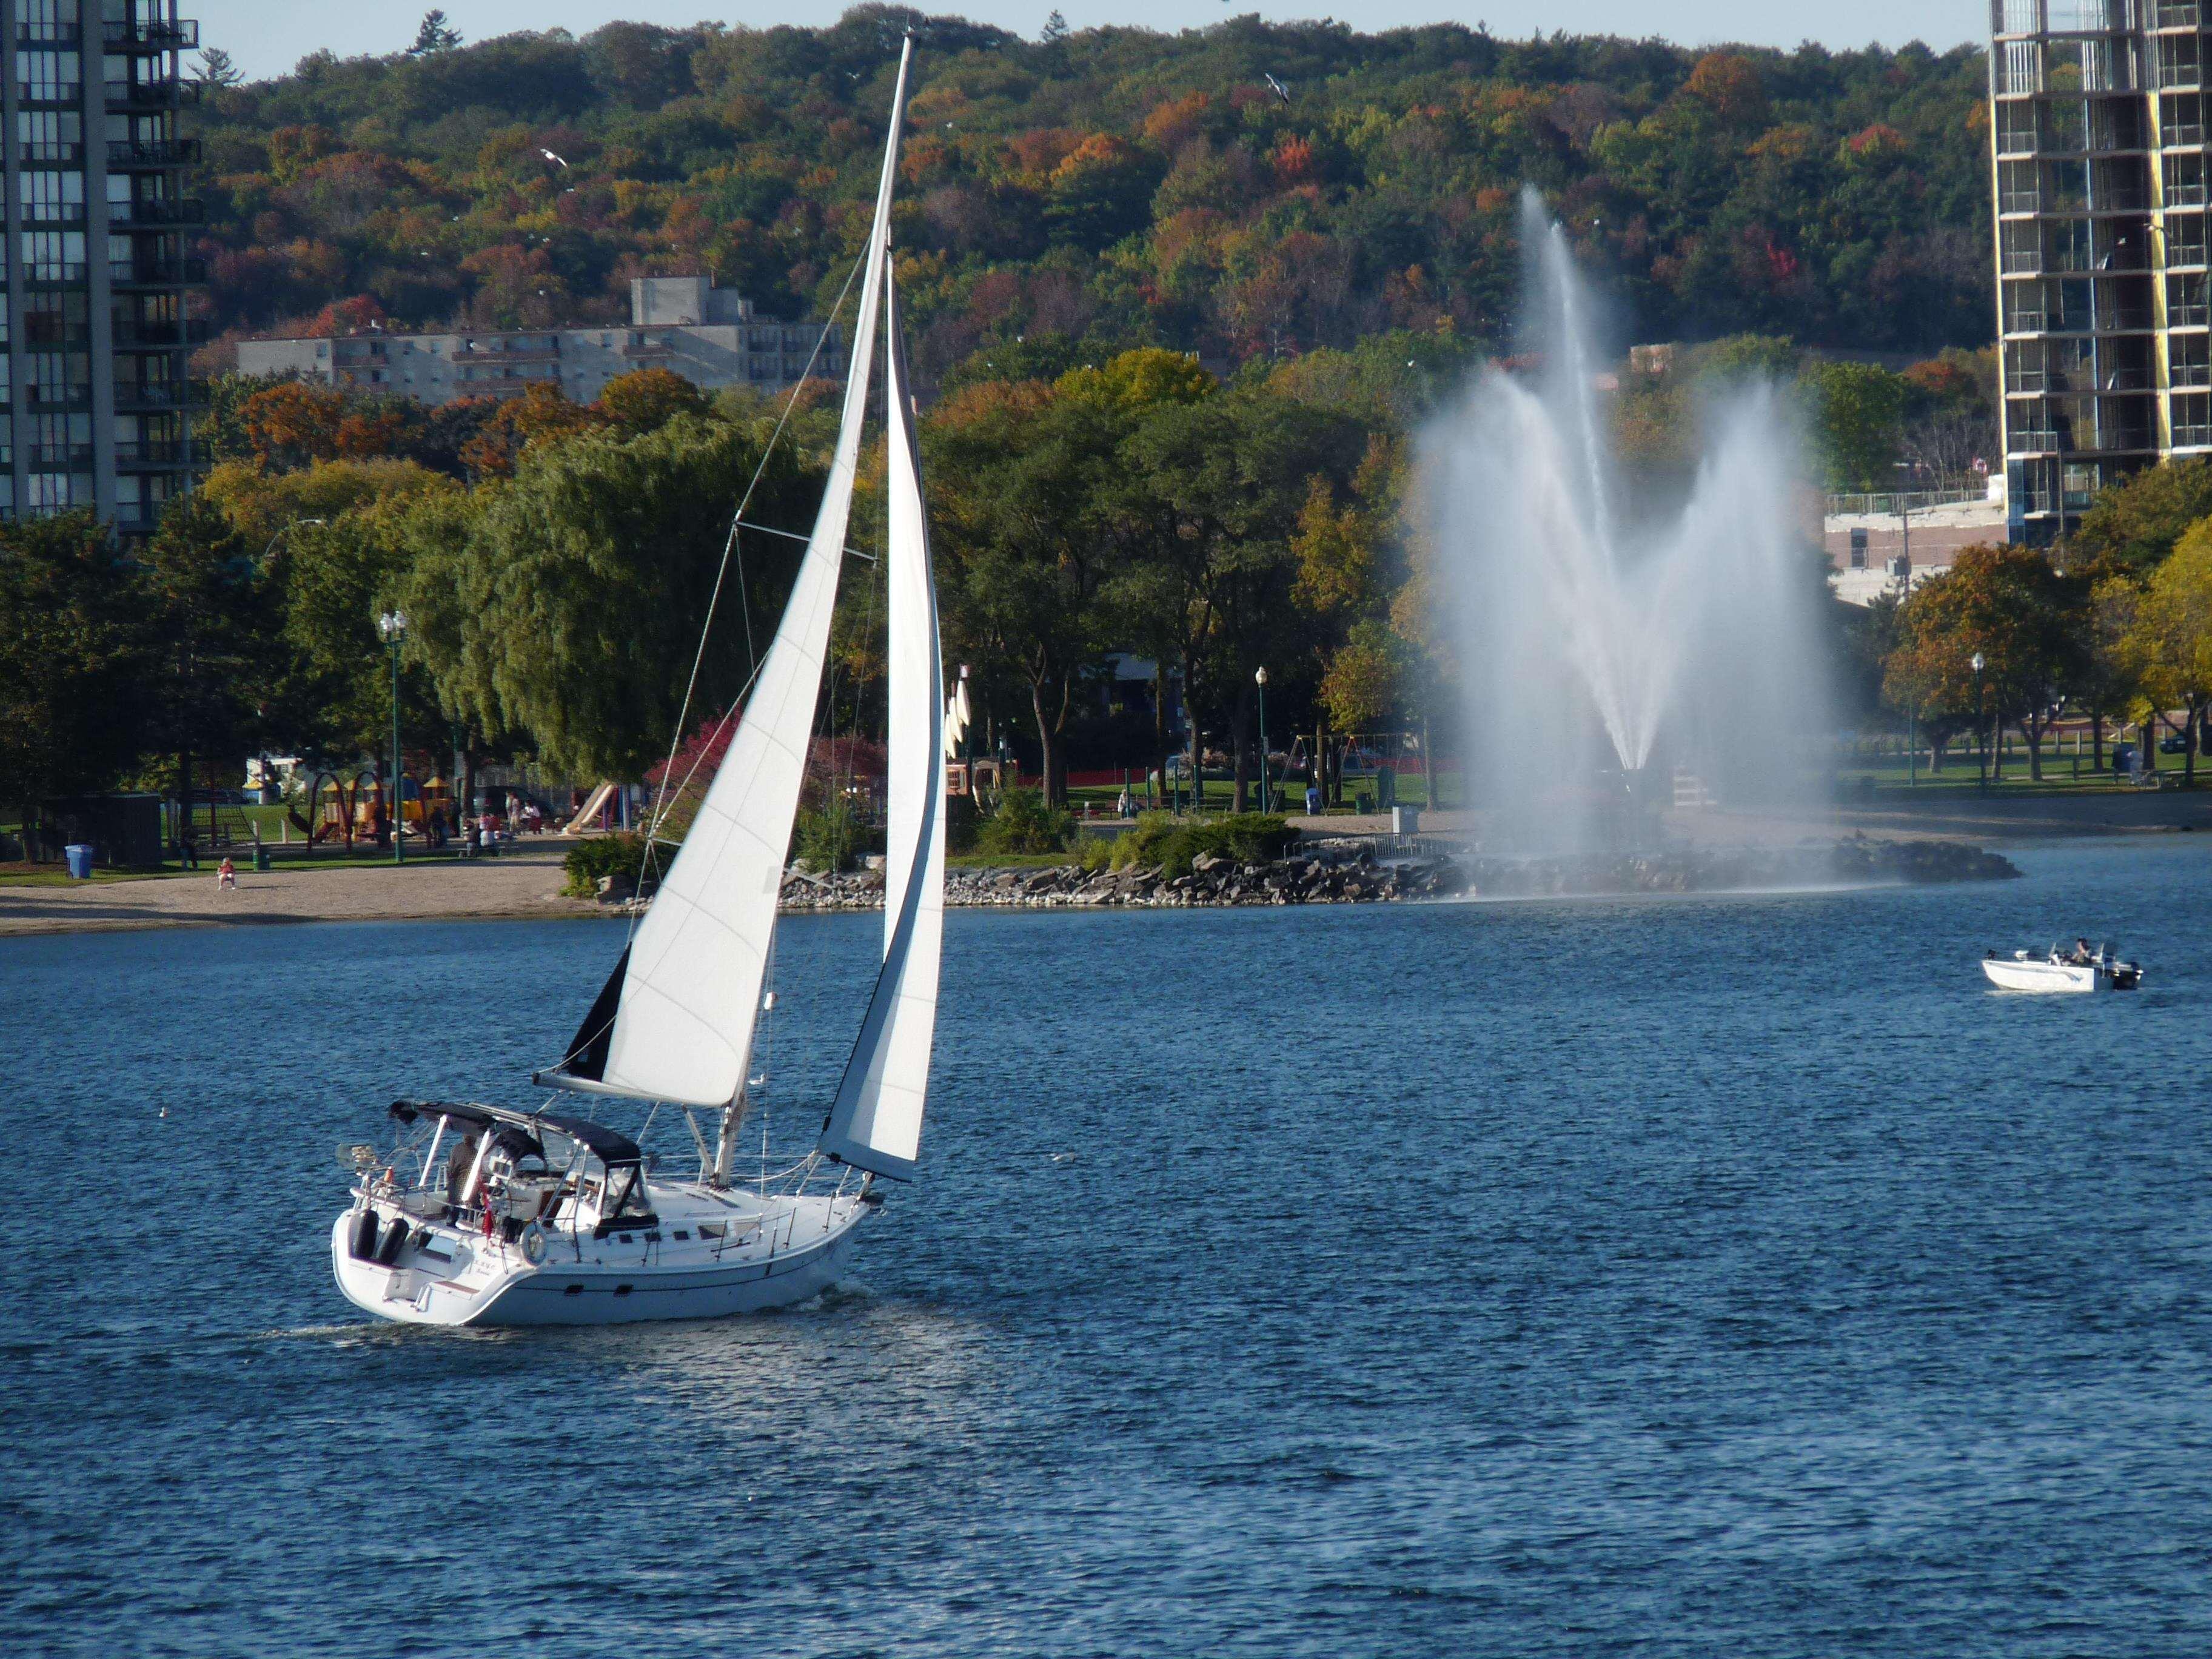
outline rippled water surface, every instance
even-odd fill
[[[15,1166],[0,1226],[0,1651],[49,1654],[1615,1655],[2177,1655],[2212,1650],[2212,1170],[2204,1114],[2212,850],[2180,839],[2021,853],[2030,879],[2001,887],[1745,898],[1103,915],[954,914],[925,1172],[870,1225],[845,1288],[794,1313],[717,1323],[517,1334],[408,1331],[368,1322],[333,1288],[325,1240],[344,1187],[333,1149],[381,1132],[381,1103],[403,1091],[517,1100],[523,1072],[555,1054],[606,970],[620,929],[598,922],[271,927],[0,941]],[[857,1015],[876,920],[828,916],[785,927],[777,1138],[812,1127]],[[1983,990],[1976,956],[2081,930],[2118,936],[2153,969],[2135,997],[2008,999]]]

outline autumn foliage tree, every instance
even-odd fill
[[[1902,641],[1890,657],[1884,684],[1887,696],[1899,707],[1913,704],[1936,717],[1985,724],[1993,733],[2015,723],[2028,744],[2032,777],[2042,778],[2039,744],[2057,708],[2075,685],[2084,666],[2088,592],[2084,578],[2060,574],[2043,553],[2017,546],[1982,546],[1962,550],[1952,568],[1912,592],[1899,617]]]

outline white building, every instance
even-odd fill
[[[632,281],[632,320],[628,326],[404,335],[374,331],[344,337],[246,340],[238,345],[239,370],[243,374],[287,378],[412,398],[430,405],[466,398],[518,396],[540,383],[556,386],[573,402],[592,403],[613,378],[650,367],[665,368],[707,390],[744,385],[772,393],[806,377],[842,379],[846,363],[838,329],[758,317],[750,302],[701,276],[641,278]]]

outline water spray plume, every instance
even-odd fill
[[[1614,793],[1662,762],[1729,785],[1736,797],[1771,796],[1820,724],[1826,687],[1816,639],[1817,554],[1801,526],[1802,495],[1792,410],[1771,383],[1740,385],[1705,410],[1705,451],[1692,478],[1653,505],[1629,489],[1612,440],[1591,300],[1564,234],[1531,191],[1522,203],[1530,331],[1540,368],[1526,378],[1492,368],[1424,437],[1431,521],[1456,617],[1472,778],[1479,803],[1520,818],[1520,836],[1557,847],[1586,844],[1595,825],[1572,804],[1603,792],[1598,775],[1610,774]]]

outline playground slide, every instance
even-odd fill
[[[572,836],[583,833],[592,826],[614,793],[616,786],[611,782],[602,782],[592,793],[582,808],[565,826],[562,833]]]

